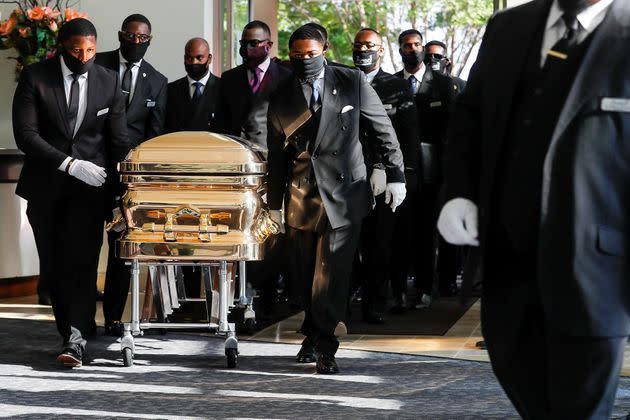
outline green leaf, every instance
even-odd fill
[[[42,28],[37,28],[36,32],[36,36],[38,43],[40,43],[44,40],[46,36],[47,30]]]
[[[35,63],[39,61],[41,61],[34,55],[23,56],[23,61],[25,66],[28,65]]]

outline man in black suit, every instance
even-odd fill
[[[280,82],[290,76],[290,70],[276,63],[269,58],[269,51],[273,44],[269,27],[263,22],[255,20],[245,26],[241,36],[239,53],[244,63],[223,73],[217,112],[217,127],[220,132],[246,138],[260,145],[265,146],[267,128],[266,121],[269,98]]]
[[[610,419],[626,343],[630,330],[630,289],[628,284],[630,241],[630,141],[630,56],[627,52],[630,39],[630,3],[624,0],[538,0],[498,13],[489,21],[479,53],[464,92],[458,99],[448,137],[446,156],[446,200],[437,225],[444,238],[454,244],[473,246],[479,252],[482,282],[482,329],[495,375],[523,418]]]
[[[126,114],[127,128],[131,148],[136,147],[144,141],[163,134],[166,103],[167,79],[143,58],[152,40],[150,21],[144,15],[134,14],[125,18],[118,33],[120,49],[96,54],[95,62],[118,73],[122,91],[126,104]],[[106,333],[117,336],[122,335],[123,329],[121,321],[129,289],[130,271],[123,261],[116,257],[116,241],[120,234],[116,232],[109,232],[108,237],[109,250],[103,301],[103,309]],[[119,195],[121,191],[119,180],[113,177],[106,182],[114,192],[114,196]]]
[[[425,46],[425,53],[426,51],[424,62],[434,72],[450,76],[453,80],[457,93],[460,93],[465,87],[466,81],[458,77],[451,74],[452,63],[447,54],[448,50],[446,44],[437,40],[431,40]]]
[[[25,161],[16,193],[28,201],[27,215],[33,230],[43,273],[50,279],[52,304],[58,330],[63,339],[63,349],[57,359],[66,366],[81,366],[86,344],[85,337],[93,333],[97,268],[106,212],[112,212],[104,185],[105,178],[117,176],[111,169],[125,156],[129,149],[125,117],[125,108],[117,73],[93,64],[96,51],[96,28],[86,19],[75,19],[66,23],[59,31],[60,55],[26,67],[21,75],[13,100],[13,124],[16,143],[25,154]]]
[[[166,132],[189,131],[215,131],[219,130],[212,124],[216,112],[220,86],[220,79],[211,73],[210,68],[212,61],[212,56],[208,42],[202,38],[192,38],[185,44],[184,67],[187,75],[168,84],[168,104],[166,116]]]
[[[361,223],[371,208],[373,199],[367,178],[367,170],[359,137],[361,130],[374,132],[370,138],[377,146],[387,174],[386,192],[393,209],[404,200],[405,192],[403,160],[394,130],[380,100],[360,71],[324,65],[323,49],[325,41],[318,29],[303,25],[291,35],[289,45],[293,76],[282,83],[271,99],[268,114],[268,200],[271,217],[283,227],[282,206],[286,217],[288,259],[291,263],[291,279],[299,284],[305,316],[301,331],[306,336],[296,361],[303,363],[313,362],[317,351],[317,372],[326,374],[339,372],[334,356],[339,345],[338,336],[345,333],[344,321],[353,259],[358,242]]]
[[[387,289],[392,253],[404,252],[400,244],[393,242],[393,232],[397,223],[401,222],[398,214],[387,204],[385,195],[386,177],[382,160],[376,148],[367,149],[367,166],[370,173],[370,183],[376,204],[363,223],[361,234],[359,263],[354,265],[355,275],[362,284],[362,303],[363,321],[370,323],[383,323],[383,314],[387,296]],[[381,70],[381,62],[384,51],[380,34],[372,28],[363,28],[356,34],[353,45],[353,59],[355,66],[365,73],[367,80],[379,96],[396,132],[403,156],[407,189],[416,191],[420,142],[416,107],[408,85],[404,80]],[[375,145],[372,134],[367,128],[361,132],[361,140],[364,145]],[[407,206],[404,201],[400,208]],[[399,228],[406,229],[407,225]]]
[[[402,32],[398,39],[404,69],[394,75],[406,80],[412,92],[417,109],[421,148],[422,173],[418,188],[408,191],[408,201],[401,211],[401,217],[406,219],[406,223],[400,223],[396,236],[396,243],[402,244],[401,251],[394,254],[392,278],[392,287],[396,301],[395,312],[403,312],[405,308],[405,291],[409,265],[415,269],[417,294],[416,309],[430,306],[435,274],[434,265],[437,233],[435,227],[438,210],[438,197],[441,185],[441,150],[445,137],[452,105],[456,92],[455,85],[450,77],[434,72],[424,64],[425,53],[422,34],[413,28]],[[454,265],[449,276],[455,277]]]

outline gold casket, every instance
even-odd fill
[[[264,203],[266,163],[261,148],[242,139],[208,132],[178,132],[157,137],[143,143],[131,151],[120,165],[121,181],[127,188],[122,198],[122,209],[126,230],[119,239],[118,254],[120,258],[144,261],[212,261],[259,260],[263,258],[264,241],[279,228],[269,217]]]

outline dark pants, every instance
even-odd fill
[[[109,232],[108,237],[109,249],[103,299],[103,313],[106,324],[116,321],[121,321],[125,306],[130,284],[130,267],[125,265],[125,260],[116,257],[116,250],[117,246],[116,241],[121,235],[117,232]]]
[[[372,311],[383,312],[387,297],[388,279],[390,272],[394,234],[394,229],[399,217],[399,212],[392,212],[390,205],[385,203],[385,193],[375,197],[376,205],[363,221],[360,237],[360,258],[355,260],[354,275],[363,289],[362,300],[362,308],[364,313]]]
[[[295,282],[301,292],[301,304],[305,312],[305,318],[300,331],[314,342],[319,352],[334,355],[338,349],[339,343],[334,331],[338,323],[345,320],[353,258],[358,244],[360,229],[360,225],[348,225],[334,230],[329,225],[322,233],[299,230],[287,226],[286,246],[290,269],[291,281]]]
[[[65,347],[80,347],[84,349],[86,342],[84,337],[93,332],[95,309],[96,282],[99,254],[102,242],[104,219],[104,189],[91,187],[73,178],[68,178],[56,199],[46,201],[30,200],[28,204],[27,215],[32,228],[39,256],[42,273],[49,282],[53,311],[58,329]]]
[[[482,308],[481,315],[483,335],[486,342],[493,370],[501,385],[523,419],[609,419],[611,415],[627,337],[575,337],[552,334],[546,329],[543,310],[535,277],[535,260],[531,257],[520,257],[515,254],[508,241],[495,243],[487,254],[486,273],[483,282]]]

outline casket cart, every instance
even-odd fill
[[[132,366],[135,350],[134,337],[148,329],[195,328],[206,329],[225,337],[225,351],[228,367],[236,367],[238,347],[234,324],[228,322],[228,312],[237,304],[245,309],[245,318],[253,316],[251,297],[245,295],[244,262],[263,259],[265,240],[280,229],[267,214],[264,202],[266,165],[262,149],[242,139],[206,132],[180,132],[161,136],[145,142],[131,151],[120,165],[121,182],[127,187],[122,199],[122,216],[108,225],[109,230],[125,227],[118,241],[117,255],[131,264],[131,321],[126,323],[121,341],[121,350],[125,366]],[[139,277],[141,264],[148,266],[154,296],[159,315],[157,323],[140,317],[140,296]],[[207,323],[170,323],[164,317],[181,303],[201,300],[206,302]],[[187,299],[176,268],[188,265],[201,266],[206,298]],[[240,290],[238,300],[234,302],[234,282],[229,272],[234,272],[238,262]]]

